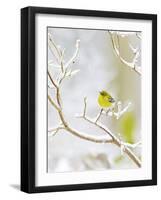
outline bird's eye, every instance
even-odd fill
[[[113,97],[109,98],[109,102],[114,103],[116,101],[112,98]]]

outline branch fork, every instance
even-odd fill
[[[68,122],[65,118],[63,111],[61,96],[60,84],[62,83],[67,76],[67,72],[70,66],[76,58],[77,57],[80,44],[80,40],[76,40],[76,49],[73,55],[69,61],[68,61],[65,65],[63,61],[64,59],[64,51],[61,51],[60,47],[57,46],[51,37],[51,35],[49,35],[49,47],[52,52],[60,65],[61,65],[61,69],[60,73],[61,81],[56,82],[53,78],[51,74],[48,69],[48,75],[49,79],[52,84],[53,88],[55,88],[55,98],[52,98],[49,93],[48,95],[48,99],[51,104],[54,108],[56,110],[61,122],[60,126],[48,131],[54,135],[60,131],[61,130],[65,130],[69,133],[80,138],[91,142],[100,143],[109,143],[114,144],[124,151],[135,164],[139,167],[141,167],[141,162],[137,156],[132,152],[130,148],[132,144],[128,145],[124,143],[114,134],[106,127],[100,122],[100,119],[102,115],[104,110],[102,108],[96,117],[95,119],[92,119],[87,116],[87,97],[84,98],[84,106],[83,113],[80,117],[79,115],[78,117],[83,119],[95,126],[104,132],[105,134],[104,136],[100,136],[88,134],[77,130],[70,126]],[[113,113],[116,117],[120,116],[127,110],[125,109],[120,109],[122,108],[119,103],[118,106],[118,113]]]
[[[129,68],[133,70],[139,75],[141,75],[141,67],[137,65],[137,60],[140,55],[140,51],[137,47],[136,50],[130,43],[129,46],[130,47],[132,51],[134,56],[132,62],[129,62],[124,59],[121,54],[120,49],[120,41],[119,39],[120,35],[118,31],[116,34],[116,35],[112,32],[114,31],[108,31],[109,34],[111,39],[113,49],[116,55],[124,65],[128,66]],[[136,32],[136,37],[141,37],[137,34]]]

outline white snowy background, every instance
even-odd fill
[[[133,142],[137,142],[141,139],[140,124],[140,100],[140,77],[138,74],[121,63],[119,59],[114,53],[110,37],[107,31],[103,30],[66,29],[64,28],[48,28],[48,30],[57,45],[61,48],[65,48],[65,61],[69,60],[75,50],[75,43],[78,38],[80,41],[80,49],[76,60],[73,64],[71,68],[81,70],[75,76],[65,79],[61,88],[62,100],[65,116],[73,127],[80,131],[83,131],[89,134],[99,135],[104,134],[98,129],[81,119],[76,118],[75,115],[83,113],[83,98],[87,96],[87,115],[94,118],[100,110],[97,100],[99,91],[106,90],[111,94],[116,101],[120,101],[125,105],[129,102],[133,103],[129,110],[134,116],[135,124],[133,136]],[[83,140],[72,135],[65,130],[61,130],[55,136],[48,136],[48,172],[61,172],[72,171],[95,170],[118,169],[135,168],[137,167],[125,154],[121,158],[120,148],[112,144],[98,144]],[[141,41],[137,38],[135,33],[125,33],[126,37],[120,37],[120,50],[124,58],[130,62],[132,59],[132,53],[129,47],[129,42],[135,47],[140,47]],[[120,134],[120,120],[122,119],[117,120],[112,117],[103,117],[101,120],[105,126],[106,126],[116,134]],[[53,107],[48,102],[48,128],[49,130],[59,125],[59,119],[57,114]],[[54,78],[58,75],[59,70],[56,66],[56,61],[49,48],[48,50],[48,61],[53,61],[53,63],[48,66]],[[138,156],[141,156],[141,148],[137,148],[135,151]],[[48,89],[49,93],[54,96],[54,89]],[[138,62],[140,65],[140,57]]]

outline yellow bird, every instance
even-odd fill
[[[98,101],[98,105],[99,103],[100,107],[105,108],[111,107],[115,101],[113,97],[112,99],[112,96],[110,94],[103,90],[104,91],[99,92]]]

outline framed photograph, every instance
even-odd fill
[[[21,190],[28,193],[107,188],[153,185],[157,185],[157,16],[153,14],[145,14],[69,9],[34,7],[21,8]]]

